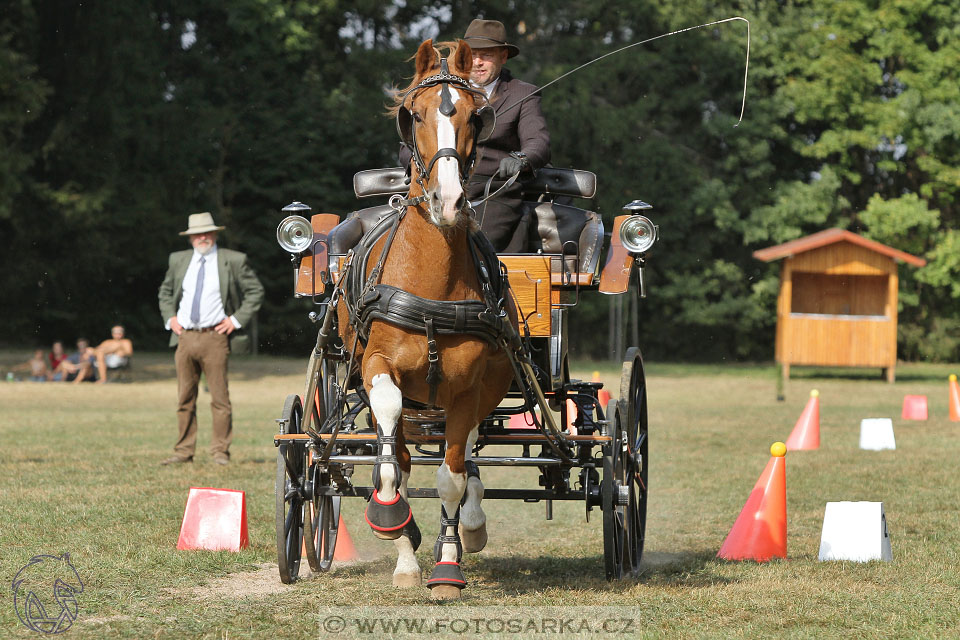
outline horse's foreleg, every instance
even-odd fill
[[[448,447],[445,462],[439,468],[437,474],[437,488],[441,503],[441,522],[440,533],[434,548],[436,565],[427,583],[436,599],[442,599],[459,597],[460,591],[467,585],[459,565],[463,550],[458,531],[460,508],[460,503],[467,485],[467,475],[463,468],[463,449],[452,446]]]
[[[415,553],[420,544],[421,534],[412,516],[410,521],[403,530],[403,534],[394,541],[398,554],[397,564],[393,576],[393,585],[397,587],[420,587],[422,578],[422,572],[416,558]],[[406,460],[401,458],[401,467],[402,479],[399,492],[406,501],[408,499],[407,488],[410,475],[409,466],[409,453]],[[408,469],[403,469],[404,465]]]
[[[487,542],[486,517],[481,505],[484,492],[484,487],[481,481],[478,465],[471,460],[473,447],[478,437],[479,426],[470,432],[465,451],[465,466],[467,477],[467,481],[464,499],[460,512],[460,526],[459,530],[464,552],[475,553],[481,551],[485,546]]]
[[[401,477],[397,456],[397,432],[399,419],[402,408],[402,394],[389,375],[385,373],[374,375],[371,381],[369,395],[371,409],[376,419],[377,428],[378,450],[373,473],[374,490],[366,508],[365,516],[375,535],[383,539],[396,539],[402,535],[402,531],[413,517],[408,502],[397,490]]]

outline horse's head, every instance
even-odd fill
[[[477,142],[485,139],[492,131],[494,123],[493,109],[487,105],[484,93],[471,87],[468,80],[472,64],[471,47],[462,41],[442,44],[450,53],[443,58],[431,39],[420,44],[416,57],[416,74],[410,86],[398,96],[396,111],[398,131],[403,141],[410,147],[413,157],[412,177],[425,199],[430,220],[439,227],[451,227],[459,223],[467,204],[464,185],[473,167]]]

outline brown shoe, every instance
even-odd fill
[[[221,452],[222,453],[217,453],[213,455],[213,460],[216,464],[221,465],[227,465],[229,462],[229,455]]]
[[[193,461],[193,457],[185,457],[174,455],[164,460],[159,464],[166,465],[188,463]]]

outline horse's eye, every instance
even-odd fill
[[[412,115],[413,118],[416,122],[421,123],[423,122],[422,118],[420,114],[416,112],[413,112]]]

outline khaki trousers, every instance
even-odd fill
[[[193,457],[196,448],[197,428],[196,406],[201,372],[205,375],[211,398],[213,433],[210,448],[211,454],[222,453],[229,455],[229,448],[232,438],[232,411],[228,388],[228,364],[229,348],[228,337],[213,331],[184,331],[179,337],[175,360],[178,382],[178,406],[177,410],[179,437],[174,449],[177,455],[183,457]]]

